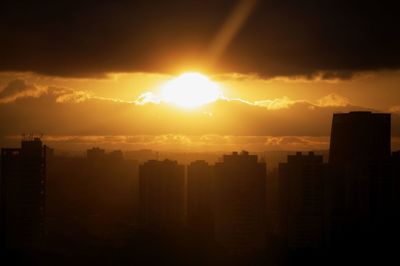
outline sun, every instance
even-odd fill
[[[167,103],[173,104],[180,107],[187,108],[194,108],[199,107],[208,103],[216,101],[222,95],[220,90],[218,84],[212,81],[206,76],[200,73],[194,72],[186,72],[175,78],[166,82],[161,88],[161,100]]]

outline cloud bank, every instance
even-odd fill
[[[314,103],[302,100],[292,100],[286,97],[253,102],[237,99],[230,99],[222,98],[214,102],[192,110],[186,110],[160,102],[156,103],[149,102],[140,104],[112,99],[98,97],[83,92],[70,89],[52,87],[40,88],[22,81],[13,81],[0,92],[0,124],[4,125],[0,129],[0,136],[17,135],[23,132],[45,133],[47,135],[75,135],[79,136],[118,135],[202,135],[241,136],[330,136],[332,114],[336,112],[347,112],[355,110],[371,110],[351,105],[346,98],[335,94],[330,94]],[[392,119],[393,136],[400,136],[400,115],[393,113]]]

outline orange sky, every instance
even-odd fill
[[[353,110],[373,110],[393,113],[393,147],[398,148],[400,101],[395,97],[400,79],[400,73],[395,71],[364,73],[347,80],[327,80],[299,78],[283,78],[263,79],[255,75],[231,74],[208,75],[210,79],[218,85],[224,99],[189,110],[165,103],[156,104],[150,103],[141,105],[137,103],[139,96],[147,92],[157,93],[164,84],[176,76],[150,73],[113,73],[100,79],[64,78],[47,76],[24,72],[0,72],[0,120],[4,126],[12,118],[13,123],[1,128],[2,143],[12,143],[21,132],[45,133],[48,142],[58,147],[78,149],[98,145],[113,149],[131,149],[192,150],[203,151],[245,149],[257,151],[268,150],[293,150],[324,149],[328,147],[331,117],[333,112],[345,112]]]
[[[229,74],[209,75],[212,80],[219,83],[224,95],[229,98],[238,98],[249,101],[270,100],[288,98],[293,101],[304,100],[316,103],[321,99],[329,95],[333,94],[353,105],[371,108],[382,111],[396,110],[400,105],[400,101],[395,97],[398,93],[398,85],[400,81],[400,71],[383,71],[379,72],[362,73],[349,80],[324,80],[299,78],[285,78],[261,79],[257,75]],[[175,76],[163,74],[149,73],[110,73],[108,77],[96,79],[82,78],[64,78],[40,75],[27,72],[18,73],[0,72],[0,88],[4,88],[12,81],[16,79],[24,79],[27,83],[39,86],[50,86],[66,88],[91,94],[93,96],[102,97],[126,101],[135,101],[143,92],[155,91],[165,82]]]

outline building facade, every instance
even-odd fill
[[[386,216],[386,212],[390,204],[387,193],[391,188],[390,154],[391,150],[391,115],[384,113],[357,112],[334,114],[332,124],[329,161],[329,168],[330,174],[328,182],[332,240],[336,240],[339,244],[350,233],[356,237],[364,234],[363,231],[370,231],[376,220]]]
[[[264,248],[265,242],[265,194],[266,164],[258,162],[257,155],[249,155],[247,151],[239,153],[235,152],[230,155],[224,155],[221,162],[216,163],[215,168],[215,223],[214,228],[216,241],[223,247],[232,252],[255,252]]]
[[[2,164],[1,173],[1,232],[2,244],[10,248],[18,248],[31,247],[37,245],[43,238],[45,231],[45,198],[46,194],[45,190],[46,178],[46,148],[38,137],[33,139],[23,140],[21,143],[21,148],[3,148],[1,155]]]
[[[280,221],[280,231],[281,235],[287,242],[288,248],[315,248],[322,245],[324,237],[324,229],[325,225],[324,221],[325,215],[324,210],[325,203],[324,192],[324,188],[327,165],[323,163],[323,157],[310,152],[304,156],[301,152],[297,152],[296,155],[289,155],[286,163],[280,163],[279,168],[279,173],[280,207],[281,212]]]
[[[175,161],[166,160],[162,161],[154,160],[150,160],[139,166],[139,199],[140,219],[141,225],[154,231],[161,231],[166,232],[180,228],[184,225],[185,219],[185,187],[184,166],[179,164]]]
[[[190,230],[200,236],[209,237],[213,237],[214,213],[214,167],[206,162],[204,161],[196,161],[188,165],[187,172],[187,224]]]

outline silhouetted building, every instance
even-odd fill
[[[140,217],[141,225],[154,231],[160,230],[166,232],[180,228],[184,225],[185,217],[185,189],[184,166],[179,164],[175,161],[165,160],[164,161],[150,160],[139,166],[139,199]]]
[[[99,156],[90,156],[86,158],[55,156],[47,163],[47,172],[46,193],[48,199],[46,209],[48,225],[47,230],[49,237],[58,238],[75,238],[98,241],[118,237],[125,237],[137,221],[138,213],[138,165],[136,161],[124,159],[120,151],[104,153],[100,149]]]
[[[351,112],[349,113],[334,114],[332,124],[329,162],[330,174],[328,186],[330,190],[330,198],[332,237],[342,239],[350,232],[364,234],[361,232],[378,218],[383,217],[388,203],[386,192],[390,190],[391,176],[390,170],[391,120],[390,114],[365,112]]]
[[[392,168],[392,189],[393,201],[393,205],[394,215],[400,218],[400,151],[397,151],[392,153],[392,158],[391,162]]]
[[[363,164],[366,162],[385,160],[390,157],[391,141],[391,118],[390,114],[386,113],[356,112],[348,113],[337,113],[333,115],[331,135],[329,163],[340,168],[345,168],[355,164]]]
[[[121,150],[114,150],[107,154],[107,155],[111,160],[120,161],[124,159],[124,158],[123,154]]]
[[[265,192],[266,164],[257,162],[257,155],[250,155],[246,152],[239,153],[235,152],[230,155],[224,155],[222,162],[216,163],[215,168],[216,177],[215,182],[215,237],[216,241],[229,251],[238,252],[254,252],[263,249],[265,245]]]
[[[210,237],[213,235],[214,217],[214,167],[203,161],[195,161],[190,164],[187,169],[187,224],[191,231],[205,237]]]
[[[294,155],[288,155],[286,163],[280,163],[279,168],[279,182],[281,210],[281,235],[287,242],[289,248],[316,248],[322,245],[324,234],[324,179],[326,172],[326,164],[323,163],[323,156],[317,155],[310,151],[308,155],[303,155],[300,151]]]
[[[103,159],[106,155],[106,153],[104,149],[100,149],[99,147],[95,147],[91,149],[88,149],[87,152],[87,159],[92,160],[96,160]]]
[[[42,141],[38,138],[26,140],[21,141],[21,148],[3,148],[1,155],[2,162],[1,181],[1,236],[2,244],[10,248],[28,248],[38,244],[44,235],[45,229],[45,194],[46,172],[46,146],[42,146]]]

